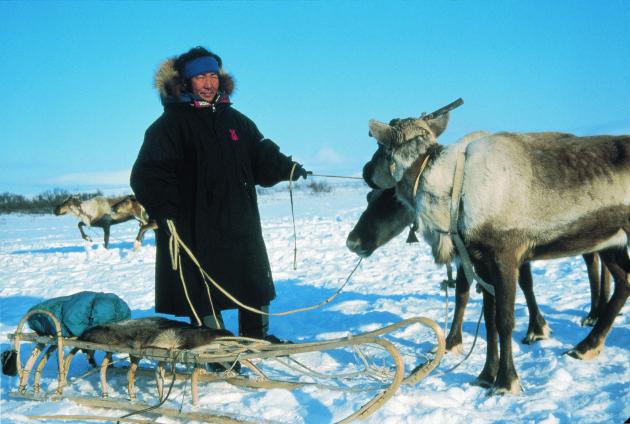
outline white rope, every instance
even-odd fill
[[[184,250],[194,264],[199,270],[202,276],[202,280],[207,288],[208,294],[210,294],[210,289],[208,281],[218,290],[230,300],[240,307],[251,312],[269,316],[282,316],[316,309],[332,301],[343,289],[347,284],[363,259],[359,257],[359,260],[340,288],[334,293],[326,299],[318,304],[310,306],[282,312],[271,313],[260,310],[244,304],[237,299],[212,278],[203,268],[188,246],[184,243],[177,231],[173,221],[169,219],[167,222],[171,237],[169,245],[173,266],[177,266],[180,272],[180,276],[186,297],[190,307],[199,323],[201,322],[188,294],[181,267],[181,259],[180,248]],[[176,255],[178,259],[174,259],[172,255]]]
[[[290,196],[290,201],[292,218],[294,238],[294,254],[293,269],[296,270],[297,268],[297,238],[295,220],[294,210],[293,193],[292,189],[293,177],[295,170],[297,166],[297,163],[294,163],[291,169],[288,188]]]
[[[167,225],[170,233],[169,242],[169,251],[171,259],[171,265],[173,270],[178,271],[186,299],[194,316],[198,326],[202,326],[202,322],[194,307],[189,295],[183,272],[183,268],[181,265],[181,256],[179,252],[179,245],[176,241],[173,231],[175,231],[175,227],[173,221],[169,219],[167,221]]]

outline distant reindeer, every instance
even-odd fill
[[[134,248],[140,247],[143,238],[146,231],[157,229],[157,223],[153,220],[150,219],[145,209],[137,200],[134,195],[129,195],[119,202],[113,205],[112,206],[112,210],[115,216],[125,216],[130,215],[138,221],[141,226],[134,242]]]
[[[515,287],[521,265],[532,260],[558,258],[597,251],[615,281],[614,293],[588,336],[567,353],[578,359],[592,359],[600,353],[614,320],[630,294],[630,260],[627,249],[630,232],[630,136],[606,136],[580,137],[563,133],[499,133],[483,136],[468,143],[442,147],[436,140],[447,127],[448,113],[439,117],[396,119],[387,124],[371,120],[369,127],[379,146],[365,177],[380,188],[395,187],[397,197],[414,209],[419,218],[424,239],[430,244],[436,263],[449,263],[457,254],[454,243],[460,236],[478,274],[494,288],[495,296],[483,290],[484,312],[487,340],[486,364],[474,383],[486,387],[492,387],[495,393],[520,392],[519,380],[513,361],[511,338],[514,325]],[[462,169],[461,196],[458,204],[453,205],[454,174],[456,169]],[[455,234],[450,233],[451,210],[458,211]],[[422,163],[428,164],[422,176],[418,172]]]
[[[58,216],[68,214],[74,215],[80,219],[78,225],[82,238],[87,241],[92,241],[90,237],[85,234],[83,227],[85,226],[102,228],[104,232],[104,247],[108,248],[110,233],[110,226],[134,219],[140,220],[130,213],[124,211],[114,212],[112,208],[115,205],[125,201],[134,196],[129,195],[110,198],[102,196],[97,196],[87,200],[81,200],[79,196],[75,195],[71,195],[59,205],[55,207],[54,214]]]
[[[377,249],[387,243],[409,226],[417,227],[415,212],[410,207],[397,199],[394,188],[388,189],[373,189],[367,196],[368,205],[347,237],[346,245],[353,252],[363,257],[368,257]],[[602,275],[600,281],[599,266],[599,257],[596,253],[584,254],[591,288],[591,308],[588,314],[582,321],[583,325],[593,325],[603,311],[609,295],[610,275],[602,264]],[[531,269],[529,263],[524,263],[519,270],[519,285],[525,294],[529,315],[529,324],[527,332],[522,342],[528,344],[547,338],[550,331],[539,309],[534,295]],[[457,271],[455,294],[456,301],[453,321],[445,343],[448,351],[461,353],[463,349],[462,340],[462,326],[465,308],[469,298],[470,286],[460,265]]]

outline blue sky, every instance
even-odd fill
[[[151,81],[160,61],[200,44],[222,55],[225,69],[236,77],[237,89],[232,98],[235,107],[254,120],[263,133],[281,146],[281,150],[317,173],[356,174],[374,150],[374,141],[368,137],[367,120],[415,116],[463,96],[465,104],[451,114],[451,124],[440,141],[450,143],[470,131],[566,131],[585,135],[599,133],[630,134],[630,1],[367,1],[305,2],[299,1],[219,2],[0,2],[0,40],[4,49],[0,61],[3,100],[0,105],[0,191],[32,195],[57,187],[69,190],[119,189],[128,187],[128,175],[148,127],[163,111]]]

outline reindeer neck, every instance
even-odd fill
[[[84,211],[81,205],[73,205],[71,209],[71,212],[75,215],[83,222],[88,225],[90,225],[91,221],[91,217]]]

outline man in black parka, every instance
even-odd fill
[[[289,179],[294,162],[279,151],[278,146],[263,136],[251,120],[231,106],[229,97],[234,87],[233,78],[223,70],[221,57],[201,47],[196,47],[178,57],[165,61],[158,70],[155,84],[159,91],[165,112],[146,130],[144,142],[131,172],[131,186],[137,198],[152,218],[158,221],[155,294],[157,312],[191,317],[191,322],[214,328],[223,328],[220,311],[238,307],[210,285],[209,293],[198,269],[185,253],[181,253],[187,297],[178,272],[172,269],[168,243],[170,234],[165,220],[172,220],[180,237],[191,249],[209,275],[238,300],[246,305],[266,311],[275,293],[268,257],[262,235],[255,185],[270,186]],[[267,339],[268,317],[239,308],[239,335]],[[297,164],[292,178],[307,177],[307,172]]]

